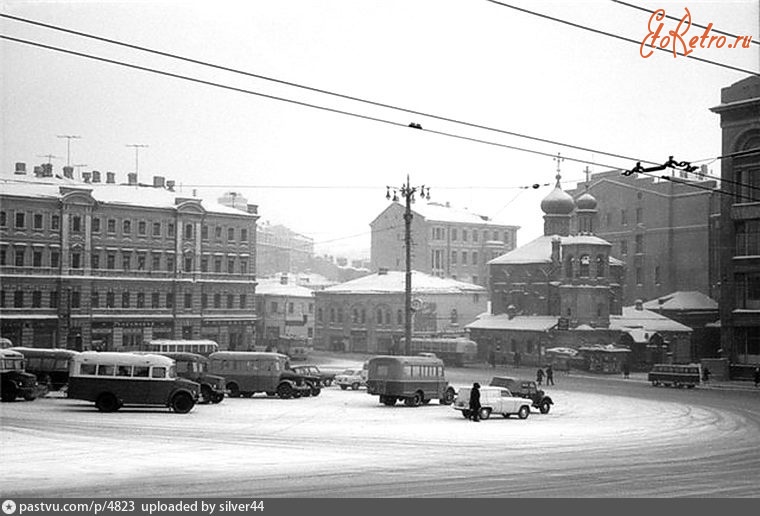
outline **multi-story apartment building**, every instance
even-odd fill
[[[2,335],[10,338],[16,345],[81,349],[133,349],[152,338],[211,338],[223,348],[242,349],[253,346],[256,317],[254,311],[257,207],[249,204],[247,212],[172,191],[174,184],[156,176],[152,186],[138,183],[136,174],[129,174],[128,184],[116,184],[115,174],[109,172],[104,183],[97,171],[83,174],[84,182],[74,180],[71,167],[65,167],[63,176],[53,176],[52,166],[37,167],[35,177],[26,175],[24,163],[19,163],[14,175],[0,178],[0,314]]]
[[[298,284],[296,277],[288,274],[283,274],[275,278],[259,279],[257,286],[256,298],[258,321],[257,346],[275,348],[280,344],[281,339],[295,339],[310,344],[314,336],[314,295],[312,290]]]
[[[377,274],[373,274],[315,292],[316,303],[315,348],[337,351],[372,353],[397,353],[403,349],[402,345],[405,327],[405,292],[406,276],[404,272],[381,269]],[[481,286],[433,276],[413,270],[412,285],[413,331],[426,334],[463,333],[464,326],[486,310],[487,304],[487,290]]]
[[[717,182],[701,179],[699,175],[678,173],[673,181],[657,180],[650,176],[639,175],[623,176],[619,169],[590,175],[588,183],[568,192],[576,200],[588,191],[597,201],[598,219],[593,233],[612,244],[612,254],[626,262],[623,303],[630,306],[637,300],[651,300],[676,291],[698,291],[709,296],[717,296],[717,258],[710,248],[711,214],[718,212],[717,195],[713,190]],[[578,218],[576,212],[573,222],[577,230]]]
[[[720,115],[722,132],[722,158],[721,165],[722,191],[729,193],[721,196],[719,225],[720,273],[721,289],[720,304],[721,346],[723,353],[732,363],[749,365],[747,375],[752,365],[760,364],[760,77],[750,77],[721,90],[721,104],[711,110]]]
[[[412,240],[412,269],[436,276],[455,279],[481,285],[486,285],[488,273],[487,262],[515,248],[518,226],[499,224],[488,217],[452,207],[448,204],[420,201],[412,206],[411,236]],[[371,268],[376,271],[385,268],[391,270],[405,270],[405,229],[403,215],[406,208],[397,202],[393,202],[371,222]]]

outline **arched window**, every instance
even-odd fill
[[[397,309],[397,324],[400,325],[404,324],[404,321],[403,312],[400,308],[398,311]]]
[[[590,257],[587,255],[582,255],[580,258],[579,277],[589,277],[590,273]]]
[[[606,272],[605,271],[605,256],[603,255],[598,255],[596,259],[596,276],[599,278],[605,277]]]
[[[383,323],[383,314],[382,309],[378,308],[377,311],[376,318],[376,322],[378,325],[382,325]]]
[[[565,269],[565,275],[568,279],[573,277],[573,258],[572,256],[568,256],[566,260]]]
[[[357,308],[353,308],[352,313],[352,323],[356,323],[355,324],[359,322],[359,313]]]
[[[185,225],[185,239],[191,239],[193,236],[193,224],[189,223]]]

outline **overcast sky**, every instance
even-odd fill
[[[521,227],[517,243],[525,243],[543,231],[539,203],[551,187],[523,190],[522,185],[553,183],[556,167],[553,158],[404,127],[414,121],[424,128],[581,160],[561,163],[566,188],[583,179],[583,169],[631,168],[636,162],[598,153],[603,152],[662,163],[672,154],[678,160],[698,161],[720,156],[720,119],[708,109],[720,103],[720,90],[749,74],[662,52],[642,59],[639,45],[588,32],[482,0],[284,0],[233,2],[3,1],[3,13],[134,44],[264,76],[430,114],[600,151],[582,151],[341,99],[9,20],[2,19],[2,34],[238,88],[379,118],[393,123],[376,122],[128,68],[2,40],[2,174],[12,174],[15,161],[39,164],[52,152],[57,170],[67,162],[67,141],[57,135],[82,136],[71,143],[71,161],[83,170],[115,171],[121,180],[135,169],[135,151],[126,144],[145,144],[139,155],[140,181],[150,182],[153,175],[162,175],[213,199],[232,189],[259,205],[262,219],[284,224],[314,238],[318,251],[369,257],[369,223],[386,207],[385,185],[400,185],[410,173],[412,183],[431,186],[431,200],[452,203]],[[504,0],[511,4],[639,41],[646,35],[650,14],[609,1],[556,2]],[[758,39],[758,0],[630,2],[650,9],[665,8],[668,15],[682,17],[688,7],[694,23]],[[691,55],[756,72],[760,69],[760,45],[749,48],[696,48]],[[719,175],[719,162],[701,161]],[[692,26],[687,36],[701,35],[704,31]],[[666,32],[678,23],[666,19]]]

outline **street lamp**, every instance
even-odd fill
[[[423,185],[418,187],[411,187],[410,182],[409,175],[407,175],[407,182],[398,188],[387,186],[386,199],[399,202],[399,195],[405,198],[405,210],[404,214],[405,228],[406,273],[405,290],[405,355],[411,355],[412,315],[411,299],[412,295],[411,252],[411,224],[413,216],[411,209],[411,205],[415,200],[415,194],[419,192],[421,198],[430,200],[430,188]]]

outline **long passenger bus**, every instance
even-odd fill
[[[701,366],[698,364],[655,364],[652,369],[648,374],[648,380],[655,386],[663,385],[668,386],[693,388],[700,383],[701,375]]]
[[[424,352],[433,353],[447,365],[460,367],[468,363],[476,362],[477,358],[477,343],[464,337],[413,337],[411,341],[410,352],[416,354]]]
[[[448,405],[452,403],[455,396],[455,392],[445,379],[444,363],[441,359],[421,356],[377,356],[369,359],[368,368],[367,392],[372,395],[379,395],[379,401],[388,406],[393,406],[398,401],[403,401],[406,406],[416,406],[429,403],[433,399],[438,399],[441,404]]]
[[[102,412],[113,412],[125,405],[154,405],[170,407],[175,413],[187,413],[193,408],[200,395],[200,385],[187,379],[177,377],[174,360],[165,356],[150,354],[106,352],[83,352],[71,359],[68,394],[69,398],[95,402],[96,407]]]
[[[169,340],[159,339],[159,340],[150,340],[146,346],[146,351],[156,353],[176,353],[181,352],[199,354],[204,356],[208,356],[213,353],[219,351],[219,344],[212,340]]]
[[[50,390],[59,390],[68,385],[70,362],[71,358],[79,354],[77,351],[65,349],[51,348],[38,348],[16,347],[11,349],[19,352],[24,355],[26,372],[34,374],[41,385],[45,386]]]
[[[276,395],[283,399],[296,398],[303,396],[318,396],[321,391],[317,378],[312,379],[296,373],[290,369],[289,358],[283,354],[268,352],[244,352],[222,351],[211,354],[209,372],[225,377],[227,391],[230,397],[250,397],[259,392],[263,392],[270,396]]]

